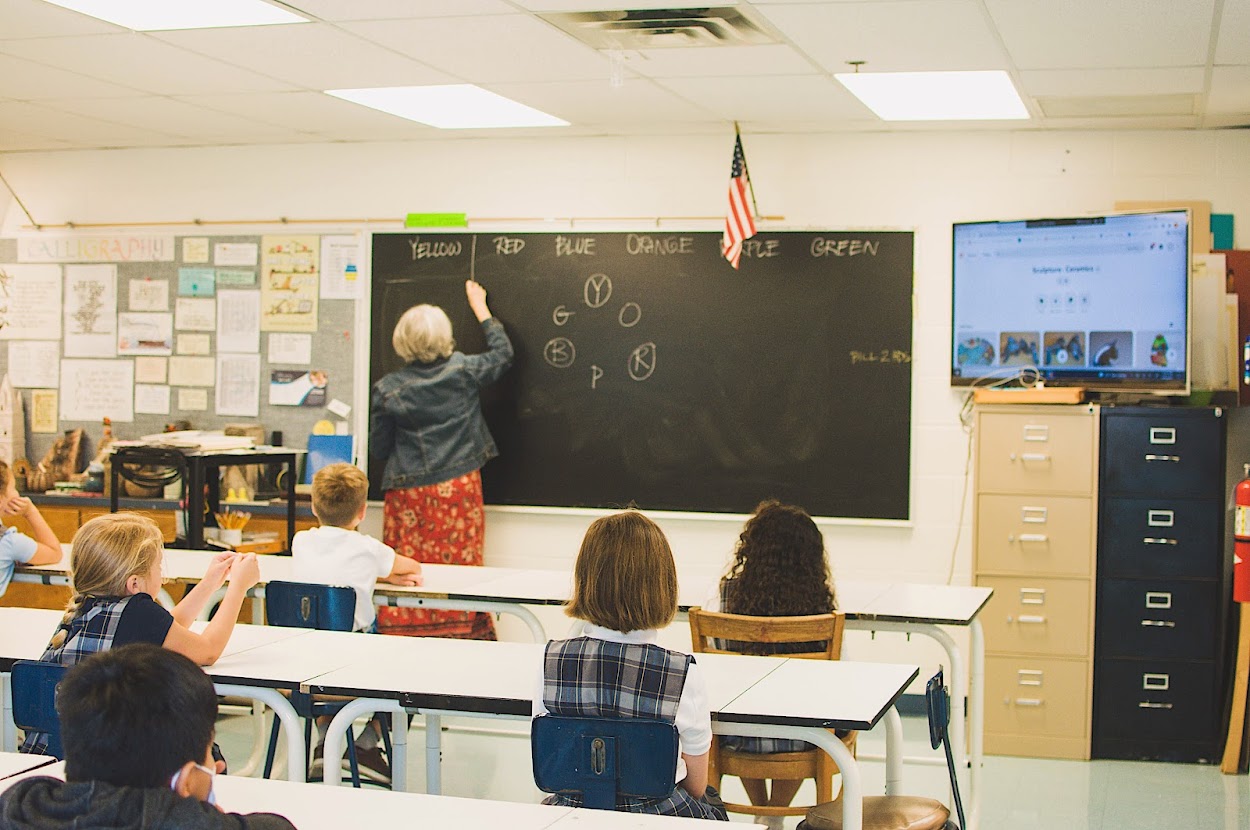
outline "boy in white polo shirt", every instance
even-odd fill
[[[380,579],[399,585],[421,585],[421,567],[415,560],[397,555],[392,548],[356,529],[365,516],[369,480],[360,469],[350,463],[335,463],[322,468],[314,475],[312,485],[312,510],[321,526],[296,533],[292,543],[293,580],[301,582],[350,586],[356,593],[354,630],[376,633],[376,613],[372,597],[376,582]],[[378,783],[390,784],[389,768],[377,745],[380,725],[376,718],[356,741],[362,775]],[[312,774],[320,773],[320,750],[314,754]]]

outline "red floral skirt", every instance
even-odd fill
[[[399,554],[424,563],[482,566],[484,546],[484,513],[480,471],[475,471],[455,479],[431,485],[385,491],[383,541]],[[449,611],[415,608],[379,607],[377,617],[378,633],[407,636],[431,636],[473,639],[496,640],[496,635],[490,613]]]

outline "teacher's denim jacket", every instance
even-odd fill
[[[513,362],[514,350],[501,322],[492,317],[482,322],[488,350],[472,356],[456,351],[448,358],[425,363],[414,361],[379,380],[372,389],[371,406],[370,454],[385,461],[382,490],[402,489],[447,481],[476,470],[499,453],[481,412],[479,390],[498,379]]]

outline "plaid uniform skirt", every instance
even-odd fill
[[[401,555],[426,563],[482,566],[484,545],[484,513],[480,471],[475,471],[454,479],[431,485],[385,491],[383,541]],[[491,640],[497,639],[490,614],[481,612],[446,611],[415,608],[379,607],[377,611],[378,633],[407,636],[431,636]]]

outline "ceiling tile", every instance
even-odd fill
[[[188,52],[144,34],[128,33],[124,34],[55,38],[4,42],[3,51],[56,67],[86,74],[102,80],[158,94],[191,94],[213,92],[279,90],[292,88],[288,84]]]
[[[1240,66],[1238,67],[1215,67],[1212,74],[1211,90],[1208,97],[1206,113],[1211,114],[1250,114],[1250,67]]]
[[[525,84],[491,84],[489,90],[570,121],[575,126],[597,125],[630,126],[667,123],[720,121],[720,117],[677,96],[655,83],[642,79],[626,79],[620,87],[613,87],[604,80]]]
[[[410,0],[289,0],[285,5],[323,20],[332,21],[349,21],[456,16],[475,14],[502,14],[514,12],[515,6],[502,0],[422,0],[418,3]],[[629,0],[631,7],[635,0]]]
[[[68,142],[78,145],[85,142],[95,146],[129,146],[131,142],[140,141],[148,144],[153,137],[169,138],[168,134],[128,126],[66,112],[35,104],[19,103],[0,104],[0,124],[19,124],[24,132]]]
[[[1204,91],[1205,67],[1194,67],[1118,69],[1045,70],[1028,70],[1019,73],[1021,92],[1033,96],[1060,96],[1087,97],[1111,95],[1198,94]]]
[[[1250,65],[1250,0],[1224,0],[1215,55],[1215,64],[1220,65]]]
[[[72,146],[67,142],[52,138],[14,131],[0,126],[0,152],[14,152],[65,149]],[[0,111],[3,111],[3,103],[0,103]]]
[[[347,88],[449,83],[456,80],[421,63],[327,24],[291,24],[291,25],[153,33],[154,37],[169,44],[288,82],[294,86],[317,90]]]
[[[33,100],[91,96],[96,97],[120,97],[142,95],[140,91],[102,81],[82,74],[54,68],[3,53],[6,44],[0,41],[0,95],[17,100]]]
[[[609,64],[606,57],[543,21],[524,15],[444,18],[425,20],[347,23],[344,28],[417,59],[444,72],[471,83],[582,80],[609,77]]]
[[[1051,0],[1041,3],[1012,0],[984,0],[1015,65],[1021,69],[1049,69],[1159,67],[1206,65],[1214,0]]]
[[[380,140],[409,137],[415,132],[434,129],[318,92],[299,91],[295,92],[210,96],[193,96],[180,99],[190,104],[260,122],[287,127],[304,132],[351,137],[355,140],[367,135],[374,135]]]
[[[118,33],[128,31],[123,28],[86,15],[64,9],[41,0],[4,0],[0,5],[0,40],[106,33]]]
[[[756,10],[794,44],[830,72],[850,71],[846,61],[864,60],[864,71],[976,70],[1009,68],[995,35],[975,3],[964,0],[906,0],[902,2],[873,2],[762,6]]]
[[[74,99],[51,102],[48,106],[61,111],[163,133],[207,141],[214,139],[280,139],[297,130],[247,118],[214,111],[169,98],[151,96],[144,98],[110,99]]]
[[[624,52],[622,58],[624,66],[633,71],[652,78],[815,74],[818,70],[801,54],[787,45],[757,45],[736,47],[658,49]]]
[[[880,120],[835,80],[822,75],[763,78],[696,78],[668,79],[658,82],[688,100],[728,121],[738,120],[759,123],[777,120],[830,124],[851,120],[868,120],[881,124]]]

